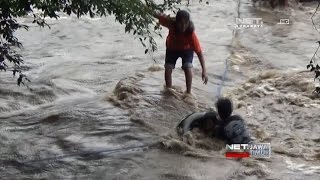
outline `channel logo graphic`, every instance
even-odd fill
[[[228,158],[247,158],[251,157],[258,158],[270,158],[271,152],[271,147],[270,143],[257,143],[255,144],[234,144],[226,145],[226,152],[225,156]]]
[[[286,25],[290,24],[289,21],[290,23],[289,19],[280,19],[279,23],[276,24],[281,24],[281,25],[285,24]]]
[[[254,28],[259,27],[259,28],[263,27],[263,23],[262,18],[236,18],[236,22],[235,27],[238,28]]]

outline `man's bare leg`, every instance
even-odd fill
[[[173,69],[171,68],[165,68],[165,77],[166,87],[168,88],[172,88],[172,73]]]
[[[184,68],[186,83],[186,93],[191,94],[192,80],[192,68]]]

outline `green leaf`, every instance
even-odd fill
[[[314,68],[313,65],[310,71],[311,72],[315,70],[315,66]]]
[[[126,26],[125,29],[125,33],[130,32],[130,27]]]
[[[308,69],[312,66],[310,65],[311,64],[307,65],[307,69]]]

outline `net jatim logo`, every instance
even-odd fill
[[[256,143],[254,144],[234,144],[226,145],[226,152],[225,156],[228,158],[247,158],[251,157],[260,158],[270,158],[271,152],[271,147],[270,143]]]
[[[263,27],[263,23],[262,18],[236,18],[236,22],[235,27],[238,28],[255,28],[259,27],[259,28]]]

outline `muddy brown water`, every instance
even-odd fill
[[[90,19],[85,17],[80,19],[64,16],[58,20],[48,20],[52,29],[44,29],[33,26],[31,18],[22,18],[19,20],[32,26],[29,30],[16,33],[25,46],[22,52],[26,60],[26,73],[31,77],[30,91],[23,87],[16,87],[11,74],[1,73],[0,102],[0,142],[1,146],[0,171],[1,179],[211,179],[320,179],[320,159],[319,134],[320,130],[319,99],[311,93],[313,89],[312,74],[303,71],[317,47],[315,40],[319,35],[312,27],[310,16],[315,7],[313,3],[300,7],[292,7],[287,10],[271,10],[267,7],[254,7],[250,1],[241,1],[239,7],[238,1],[226,0],[217,0],[205,6],[192,1],[189,9],[196,26],[196,31],[201,42],[206,60],[209,82],[206,86],[201,83],[201,67],[196,57],[194,64],[193,96],[184,96],[184,75],[179,62],[173,76],[176,90],[167,92],[163,86],[163,65],[165,49],[165,39],[157,39],[159,51],[154,54],[155,64],[150,56],[145,55],[142,46],[129,35],[124,33],[123,27],[115,23],[112,17]],[[222,93],[233,99],[236,113],[240,114],[245,118],[251,133],[259,142],[270,142],[273,150],[271,158],[266,160],[250,159],[240,161],[224,159],[224,148],[221,142],[197,137],[195,148],[183,142],[175,135],[175,125],[190,112],[206,110],[213,107],[218,86],[221,82],[226,59],[228,63],[228,71]],[[255,28],[234,30],[235,17],[259,17],[264,21],[263,28]],[[276,25],[280,18],[290,18],[290,25]],[[149,144],[153,146],[140,148],[130,148]],[[164,35],[168,32],[163,30]]]

